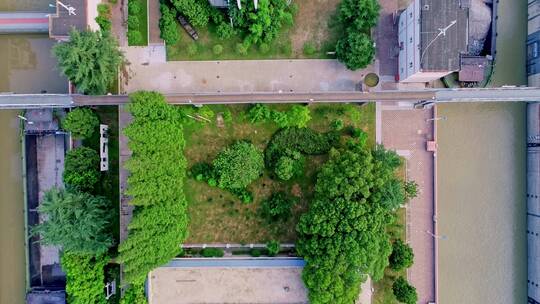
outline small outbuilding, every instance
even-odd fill
[[[486,67],[488,64],[488,59],[483,56],[461,56],[461,64],[459,74],[459,81],[464,82],[482,82],[484,79]]]

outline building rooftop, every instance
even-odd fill
[[[87,14],[86,10],[87,6],[87,0],[61,0],[63,1],[56,0],[56,13],[50,16],[49,36],[52,38],[61,38],[68,37],[71,30],[73,28],[81,31],[87,29]],[[68,10],[68,8],[73,8],[72,14]]]
[[[459,81],[470,82],[480,82],[484,80],[486,66],[487,66],[488,62],[487,58],[482,56],[462,56],[461,61],[461,68],[459,72]]]
[[[460,57],[461,53],[467,53],[468,21],[468,9],[467,5],[460,5],[467,3],[459,0],[422,0],[420,8],[421,12],[421,24],[420,33],[421,53],[420,57],[421,69],[424,71],[457,71],[460,67]]]

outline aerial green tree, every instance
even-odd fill
[[[204,27],[208,24],[210,17],[211,12],[214,8],[210,6],[209,2],[205,0],[171,0],[171,2],[175,7],[178,12],[187,17],[190,23],[195,27]]]
[[[69,41],[56,44],[53,48],[53,53],[58,60],[58,65],[62,73],[76,86],[78,91],[90,95],[101,95],[107,93],[108,88],[117,76],[119,67],[123,60],[123,56],[119,49],[116,41],[111,35],[106,32],[83,31],[71,30]]]
[[[63,129],[71,133],[72,137],[75,139],[85,139],[90,138],[99,127],[99,120],[97,116],[91,109],[79,107],[74,109],[67,114],[61,123]]]
[[[272,112],[268,106],[264,104],[255,104],[249,109],[248,113],[248,117],[252,123],[261,122],[263,122],[271,118],[271,114]]]
[[[264,164],[262,152],[251,143],[240,141],[226,148],[217,155],[213,162],[214,169],[218,177],[218,186],[224,189],[241,189],[246,187],[261,175],[264,167]]]
[[[260,211],[263,218],[265,218],[268,222],[285,221],[289,219],[291,215],[291,209],[294,204],[294,200],[288,196],[285,192],[275,192],[267,199],[263,200]]]
[[[277,255],[279,252],[281,247],[279,242],[275,240],[270,240],[266,245],[268,253],[268,255],[272,257]]]
[[[91,191],[99,181],[100,177],[99,164],[99,155],[94,149],[82,146],[66,152],[65,165],[63,176],[64,183],[68,185],[76,188],[82,191]]]
[[[392,252],[389,258],[390,267],[395,271],[400,271],[404,269],[408,268],[413,265],[414,256],[412,248],[407,244],[403,243],[402,239],[397,239],[392,245]]]
[[[108,261],[107,256],[103,254],[95,256],[90,254],[78,254],[64,251],[61,257],[62,270],[66,273],[66,291],[69,304],[86,304],[90,303],[97,304],[103,304],[107,303],[104,290],[105,284],[104,268]]]
[[[111,213],[110,211],[111,205],[104,197],[97,197],[84,192],[61,190],[54,188],[45,192],[43,201],[38,208],[38,212],[48,219],[33,228],[33,233],[37,233],[41,238],[41,242],[47,245],[63,246],[63,250],[78,254],[101,254],[107,251],[107,249],[113,245],[113,240],[110,229]]]
[[[343,63],[351,70],[355,70],[367,67],[374,59],[375,50],[372,39],[367,34],[353,30],[348,30],[346,36],[338,40],[336,48],[336,55],[338,60]]]
[[[397,166],[383,163],[382,153],[375,153],[365,143],[350,141],[342,150],[330,150],[330,159],[322,167],[317,177],[313,199],[310,204],[308,212],[301,216],[297,229],[299,236],[297,246],[298,252],[307,261],[302,276],[309,293],[310,303],[353,303],[358,295],[361,282],[369,275],[376,281],[382,278],[391,250],[391,246],[386,228],[394,220],[393,211],[381,204],[381,193],[389,179],[394,177]]]
[[[287,126],[293,127],[293,126],[302,128],[307,126],[307,123],[311,120],[310,111],[308,107],[307,106],[293,105],[287,112],[287,117],[288,121]]]
[[[124,264],[124,277],[127,283],[142,285],[149,271],[166,263],[181,252],[180,246],[187,236],[187,204],[183,190],[183,181],[185,177],[187,163],[183,153],[184,143],[182,118],[178,110],[167,103],[161,94],[153,92],[138,92],[130,95],[129,111],[134,119],[124,130],[132,155],[124,166],[130,173],[125,194],[131,197],[130,205],[135,206],[134,215],[129,225],[129,237],[120,244],[118,261]],[[133,295],[133,299],[137,299],[137,288]]]
[[[167,5],[162,3],[160,6],[161,13],[161,17],[159,22],[159,26],[161,31],[159,36],[164,40],[167,45],[173,45],[177,43],[180,38],[180,33],[177,24],[176,19],[177,13],[175,8],[171,8]]]
[[[349,27],[353,26],[357,31],[367,30],[376,25],[379,16],[380,6],[377,0],[342,0],[339,6],[339,18],[345,25]]]
[[[417,303],[417,297],[418,299],[416,288],[410,285],[407,280],[402,277],[398,277],[394,283],[392,287],[393,293],[398,301],[407,304],[413,304]]]
[[[276,165],[275,172],[278,177],[282,180],[286,181],[291,179],[294,175],[295,160],[287,156],[282,156],[278,161]]]

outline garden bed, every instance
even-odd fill
[[[128,19],[128,42],[129,46],[148,46],[148,5],[147,0],[129,0],[128,3],[129,10]],[[131,23],[130,18],[133,18],[137,20],[137,22]],[[129,6],[134,5],[139,9],[134,9]],[[135,35],[129,33],[141,33]]]
[[[243,203],[234,195],[217,187],[211,187],[207,183],[190,178],[185,181],[185,191],[189,204],[189,236],[185,243],[251,243],[255,242],[264,243],[272,238],[286,244],[296,241],[296,225],[300,215],[304,212],[311,197],[316,177],[317,170],[326,159],[326,155],[306,156],[304,176],[284,182],[270,178],[270,172],[265,169],[263,176],[254,181],[248,188],[253,194],[254,198],[252,203]],[[232,114],[232,122],[218,122],[215,117],[208,123],[198,122],[185,125],[186,148],[184,152],[188,161],[188,168],[199,162],[211,162],[221,150],[238,140],[248,140],[261,150],[265,148],[272,135],[280,128],[273,122],[251,123],[246,116],[247,105],[229,106],[219,105],[209,107],[217,114],[228,111]],[[375,107],[373,103],[360,105],[353,104],[309,105],[312,119],[308,123],[308,127],[320,132],[330,131],[330,124],[337,118],[341,119],[345,126],[352,126],[363,129],[368,135],[368,142],[373,145],[375,137]],[[283,191],[292,195],[296,201],[292,209],[292,216],[286,221],[271,224],[261,218],[259,211],[262,201],[277,191]],[[272,109],[286,110],[293,105],[274,105]]]
[[[292,2],[298,4],[298,9],[293,26],[284,26],[278,36],[269,46],[268,50],[262,50],[254,44],[245,55],[237,54],[235,45],[242,42],[242,38],[235,36],[221,41],[216,34],[216,27],[213,23],[204,28],[196,28],[199,35],[199,41],[194,41],[179,25],[178,29],[181,34],[181,38],[176,44],[167,47],[167,59],[175,61],[184,60],[236,60],[308,58],[334,58],[333,54],[327,56],[327,52],[335,51],[335,45],[340,33],[339,25],[332,21],[340,0],[325,0],[319,1],[301,0]],[[214,51],[215,45],[222,45],[222,50],[218,55]]]

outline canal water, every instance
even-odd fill
[[[10,110],[0,110],[0,304],[21,304],[25,302],[25,272],[24,221],[24,208],[20,133],[19,122],[17,117],[18,111]],[[51,55],[51,48],[55,43],[45,35],[0,35],[0,92],[33,93],[47,92],[52,93],[67,93],[67,80],[60,76],[55,64],[55,60]],[[48,4],[54,2],[41,0],[0,0],[0,11],[50,11]]]
[[[526,107],[524,103],[507,103],[503,104],[455,104],[438,106],[438,115],[448,118],[438,122],[438,148],[437,157],[438,179],[438,222],[439,234],[446,237],[439,240],[439,304],[472,303],[488,303],[492,304],[527,303],[527,259],[526,226]],[[493,86],[526,84],[525,55],[525,44],[527,29],[527,1],[500,0],[496,66],[492,82]]]

